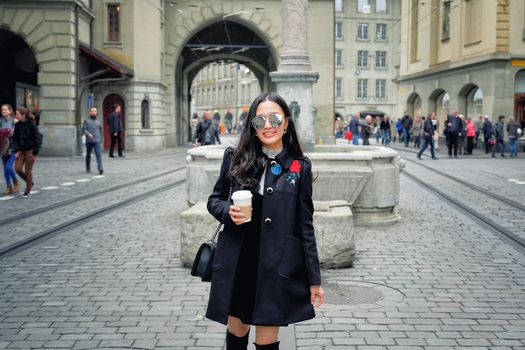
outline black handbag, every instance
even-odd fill
[[[198,250],[193,263],[191,270],[191,275],[197,277],[201,277],[201,280],[205,282],[210,282],[212,275],[212,265],[217,245],[216,238],[220,231],[223,223],[220,223],[214,234],[211,239],[201,244]],[[228,202],[229,202],[231,197],[232,191],[232,187],[230,187]]]

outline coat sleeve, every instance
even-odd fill
[[[233,148],[229,147],[225,150],[219,177],[215,185],[212,193],[208,199],[207,206],[208,212],[224,225],[234,225],[234,224],[229,215],[230,202],[228,199],[231,184],[227,179],[227,175],[229,170],[231,158],[233,154]]]
[[[299,191],[296,216],[298,232],[302,240],[307,272],[307,278],[310,285],[321,285],[321,278],[319,260],[313,224],[313,214],[314,210],[312,196],[312,176],[311,163],[309,159],[306,157],[303,163],[303,168],[301,184]]]
[[[33,146],[32,153],[35,157],[39,154],[42,144],[42,139],[43,137],[41,133],[39,132],[38,127],[36,124],[32,124],[32,134]]]

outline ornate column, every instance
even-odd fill
[[[290,105],[299,136],[306,150],[312,150],[315,142],[314,133],[314,115],[312,101],[312,87],[319,77],[318,73],[312,70],[307,45],[307,37],[308,27],[307,16],[308,0],[282,0],[282,27],[283,49],[281,55],[281,60],[277,71],[270,73],[270,77],[277,87],[277,91]]]

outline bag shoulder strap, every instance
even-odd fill
[[[218,234],[219,234],[220,231],[223,224],[221,223],[220,222],[214,234],[211,239],[211,241],[215,242]],[[233,187],[231,184],[230,186],[228,198],[228,202],[230,201],[233,189]]]

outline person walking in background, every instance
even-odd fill
[[[397,134],[398,143],[401,143],[402,141],[403,125],[401,121],[401,118],[398,118],[395,125],[396,130]],[[394,143],[395,141],[395,136],[394,138]]]
[[[289,107],[282,97],[274,93],[264,93],[254,100],[249,110],[246,125],[241,134],[236,148],[229,147],[225,152],[219,176],[207,203],[208,211],[225,226],[218,238],[206,317],[226,325],[226,350],[247,350],[251,325],[256,327],[255,350],[279,350],[279,327],[315,318],[315,309],[324,303],[324,292],[321,286],[320,268],[313,223],[312,181],[311,161],[305,156],[300,145]],[[240,207],[232,205],[228,194],[241,190],[251,191],[251,220],[247,221]]]
[[[13,109],[8,103],[1,106],[0,129],[0,140],[1,154],[6,185],[6,189],[4,193],[6,195],[18,192],[19,188],[19,185],[14,168],[14,164],[16,159],[16,154],[13,150],[13,143],[12,138],[15,126],[15,121]]]
[[[415,118],[412,129],[412,133],[414,142],[414,147],[419,149],[421,145],[421,136],[423,128],[423,123],[422,119],[420,115],[416,115]]]
[[[375,119],[374,131],[376,140],[376,144],[379,144],[379,141],[382,137],[382,133],[380,129],[381,119],[381,117],[380,116],[376,116]],[[384,143],[384,140],[382,140],[382,143]]]
[[[466,136],[466,123],[465,118],[463,114],[458,115],[461,121],[461,126],[460,130],[458,134],[458,152],[461,156],[465,154]]]
[[[483,128],[483,121],[484,123],[483,117],[482,115],[478,115],[478,118],[476,122],[475,123],[475,127],[476,133],[475,137],[474,148],[477,148],[478,146],[479,137],[482,132]]]
[[[475,142],[476,135],[477,133],[476,132],[475,125],[473,121],[470,117],[466,117],[466,125],[465,129],[467,141],[467,153],[468,155],[472,155]]]
[[[495,126],[494,134],[496,139],[496,143],[493,148],[492,151],[492,157],[495,158],[495,154],[499,147],[501,150],[501,154],[500,152],[501,157],[505,157],[504,152],[505,152],[504,135],[504,122],[505,116],[501,115],[498,117],[498,121]]]
[[[434,112],[430,112],[427,119],[431,119],[433,127],[434,127],[434,132],[432,137],[434,141],[434,148],[436,152],[438,151],[439,147],[439,122],[436,117],[436,113]]]
[[[391,140],[391,124],[390,119],[388,115],[385,115],[383,119],[380,124],[380,128],[382,135],[382,144],[387,145],[389,145]]]
[[[433,136],[435,131],[434,123],[431,121],[435,118],[435,114],[436,113],[432,112],[428,114],[428,118],[424,121],[422,131],[422,135],[423,143],[416,157],[420,160],[422,160],[421,156],[428,146],[430,145],[431,155],[432,159],[436,160],[434,145],[434,140]]]
[[[365,119],[360,121],[361,134],[363,142],[363,145],[370,145],[369,139],[372,134],[372,125],[373,120],[371,115],[367,115]]]
[[[197,143],[204,145],[213,145],[217,143],[221,145],[220,133],[217,124],[212,121],[212,115],[210,110],[206,110],[203,115],[202,119],[197,126],[196,135],[193,141],[193,147],[197,146]]]
[[[97,118],[97,109],[94,107],[89,110],[89,116],[83,123],[82,128],[82,132],[86,137],[86,170],[89,174],[90,170],[90,166],[91,154],[94,149],[95,152],[97,167],[99,174],[103,174],[103,169],[101,156],[101,152],[102,130],[101,124]]]
[[[115,158],[114,154],[114,150],[115,144],[117,144],[118,152],[118,157],[124,158],[122,144],[122,134],[124,130],[121,118],[121,106],[118,104],[114,104],[113,112],[109,115],[108,120],[110,136],[111,136],[111,141],[109,153],[109,157]]]
[[[411,117],[409,116],[408,112],[405,111],[405,113],[401,121],[402,125],[403,140],[404,142],[405,147],[408,147],[410,139],[411,130],[413,125],[413,121]]]
[[[509,118],[509,122],[507,125],[507,131],[509,143],[509,147],[510,157],[517,157],[516,140],[519,137],[518,132],[518,128],[520,128],[520,124],[516,122],[514,116],[510,116]]]
[[[360,134],[359,131],[359,125],[361,120],[360,115],[360,113],[356,112],[352,117],[348,126],[349,131],[352,133],[352,144],[355,145],[359,145]]]
[[[344,129],[345,127],[344,122],[342,118],[338,116],[337,118],[336,116],[335,127],[335,138],[338,139],[343,138]]]
[[[493,126],[490,120],[489,119],[488,115],[484,115],[484,121],[482,130],[484,139],[485,150],[485,154],[488,154],[491,150],[492,145],[490,144],[490,140],[494,133],[493,130]]]
[[[450,159],[452,156],[452,150],[454,153],[454,157],[457,158],[458,156],[458,135],[463,127],[461,119],[459,118],[457,110],[453,108],[452,114],[448,116],[448,118],[445,124],[445,133],[447,138],[448,154]]]
[[[33,179],[32,169],[41,148],[42,142],[42,137],[35,122],[35,119],[31,112],[24,108],[17,108],[15,116],[18,121],[15,125],[13,136],[13,149],[17,154],[15,164],[15,169],[17,173],[26,183],[26,187],[22,197],[29,197],[32,188],[34,184]]]

